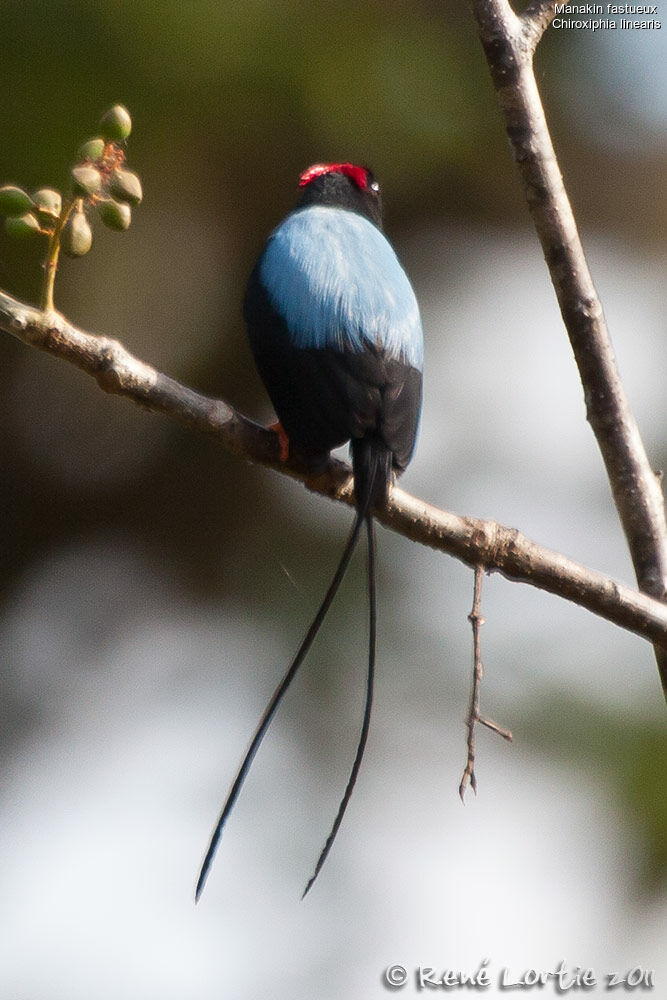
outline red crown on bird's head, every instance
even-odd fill
[[[317,164],[310,167],[301,174],[299,180],[299,186],[304,187],[320,176],[332,173],[339,173],[348,177],[353,180],[360,190],[368,190],[372,188],[374,191],[373,183],[369,183],[370,172],[367,168],[354,165],[350,163],[339,163],[335,164]]]

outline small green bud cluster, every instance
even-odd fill
[[[0,215],[5,215],[5,227],[8,234],[17,238],[30,238],[37,235],[48,235],[52,244],[55,239],[63,251],[71,256],[83,256],[92,246],[92,230],[88,216],[91,210],[96,210],[103,224],[112,230],[125,231],[131,224],[131,209],[141,203],[143,195],[140,178],[125,166],[125,143],[131,132],[132,122],[128,110],[121,105],[115,105],[102,116],[98,126],[98,135],[82,144],[78,152],[78,158],[70,173],[71,194],[64,199],[58,191],[48,188],[41,189],[30,195],[18,186],[8,185],[0,188]]]
[[[52,204],[55,197],[61,202],[59,193],[48,189],[41,190],[32,197],[21,188],[11,185],[6,185],[0,188],[0,213],[6,217],[5,226],[9,235],[22,239],[29,238],[44,231],[39,220],[43,210],[37,200],[37,195],[48,207],[50,195]]]

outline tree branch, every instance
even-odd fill
[[[545,0],[533,0],[519,17],[513,12],[507,0],[472,0],[473,10],[512,149],[520,173],[529,206],[551,276],[584,389],[587,414],[603,458],[619,517],[623,526],[640,590],[664,602],[667,596],[667,529],[661,485],[649,462],[619,376],[600,300],[594,287],[551,140],[531,64],[536,44],[553,17]],[[667,695],[667,650],[655,648],[664,690]]]
[[[210,399],[183,385],[133,356],[117,340],[80,331],[57,312],[43,313],[0,292],[0,327],[26,344],[68,361],[94,377],[104,391],[124,396],[149,409],[167,415],[198,430],[215,435],[230,453],[272,468],[303,482],[310,490],[353,505],[351,470],[344,463],[332,459],[323,473],[315,478],[297,458],[281,463],[279,436],[244,417],[223,401]],[[481,565],[488,571],[497,571],[514,581],[524,582],[574,602],[592,612],[667,649],[667,606],[532,542],[516,530],[486,520],[464,517],[442,511],[394,486],[386,508],[376,512],[377,519],[388,528],[415,541],[455,556],[472,567]]]
[[[513,739],[512,732],[480,714],[481,686],[484,672],[481,654],[481,627],[485,622],[481,609],[482,588],[484,573],[484,567],[478,564],[475,568],[473,605],[468,618],[472,626],[473,638],[473,676],[470,701],[467,719],[467,759],[459,787],[460,800],[465,801],[465,792],[469,784],[475,794],[477,790],[477,781],[475,771],[476,733],[477,723],[482,724],[511,743]]]

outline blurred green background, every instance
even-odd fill
[[[471,575],[463,568],[381,531],[381,682],[375,740],[355,805],[310,910],[296,902],[333,816],[357,733],[363,648],[362,565],[352,575],[264,759],[267,786],[248,784],[243,840],[225,839],[205,901],[194,915],[189,897],[201,850],[246,741],[334,566],[350,516],[288,482],[228,457],[215,442],[101,393],[91,379],[2,335],[0,339],[0,449],[3,811],[8,818],[2,849],[3,992],[53,998],[151,996],[235,997],[384,995],[380,970],[402,954],[434,961],[555,962],[569,946],[572,962],[666,966],[658,944],[667,911],[667,749],[657,673],[645,644],[556,601],[492,578],[487,586],[484,711],[516,731],[514,749],[480,738],[480,796],[462,812],[457,800],[469,682]],[[264,237],[294,203],[297,175],[311,162],[346,159],[371,165],[383,185],[387,230],[416,286],[428,344],[422,443],[404,485],[438,505],[515,524],[542,543],[631,582],[631,569],[584,413],[576,374],[498,116],[483,56],[467,5],[392,1],[357,3],[4,0],[0,13],[0,183],[64,186],[75,150],[114,101],[130,107],[134,124],[127,159],[143,180],[145,199],[123,237],[96,228],[94,249],[84,260],[62,262],[55,304],[76,325],[118,337],[132,352],[184,382],[263,420],[272,415],[247,348],[240,312],[244,283]],[[665,193],[667,86],[664,33],[549,31],[539,47],[537,73],[560,161],[652,461],[665,465]],[[11,244],[0,234],[0,288],[29,301],[38,300],[40,250]],[[383,780],[409,796],[414,828],[398,801],[381,813]],[[489,884],[504,902],[476,923]],[[584,900],[591,902],[590,941],[576,929]],[[460,868],[470,883],[448,892]],[[77,977],[66,970],[86,950]]]

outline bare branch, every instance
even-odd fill
[[[481,654],[481,626],[485,623],[481,611],[482,586],[485,569],[480,563],[475,567],[473,604],[468,619],[471,623],[473,635],[473,678],[470,703],[467,719],[467,760],[459,787],[459,794],[463,802],[466,789],[469,783],[473,791],[477,792],[477,782],[474,768],[475,758],[476,723],[480,723],[510,742],[514,739],[512,733],[491,720],[480,716],[481,686],[484,672]]]
[[[619,376],[600,301],[593,284],[551,140],[532,68],[532,58],[537,40],[549,22],[545,3],[533,0],[520,18],[515,15],[506,0],[471,0],[508,136],[526,193],[528,204],[544,253],[581,378],[589,420],[603,458],[617,510],[624,530],[640,590],[663,601],[667,594],[667,529],[661,485],[649,462]],[[667,695],[667,652],[655,649],[664,689]]]
[[[324,472],[316,478],[296,459],[281,463],[279,436],[246,418],[224,402],[204,397],[133,356],[117,340],[80,331],[57,312],[45,314],[0,292],[0,327],[23,342],[70,362],[94,377],[104,391],[124,396],[151,410],[160,412],[201,431],[214,434],[230,453],[280,471],[304,483],[309,489],[353,506],[351,471],[346,464],[332,459]],[[518,531],[489,521],[463,517],[436,508],[394,486],[387,507],[376,512],[377,519],[387,527],[415,541],[450,554],[471,566],[481,565],[488,571],[496,570],[512,580],[524,582],[567,599],[616,624],[667,648],[667,606],[530,541]]]
[[[480,717],[479,710],[483,667],[481,657],[481,627],[484,623],[484,619],[481,613],[481,599],[484,571],[484,567],[480,564],[475,567],[473,605],[468,618],[471,624],[473,633],[473,678],[470,703],[467,720],[467,756],[466,765],[459,786],[459,796],[464,802],[465,791],[469,783],[474,793],[478,790],[474,767],[475,759],[475,744],[476,724]]]

